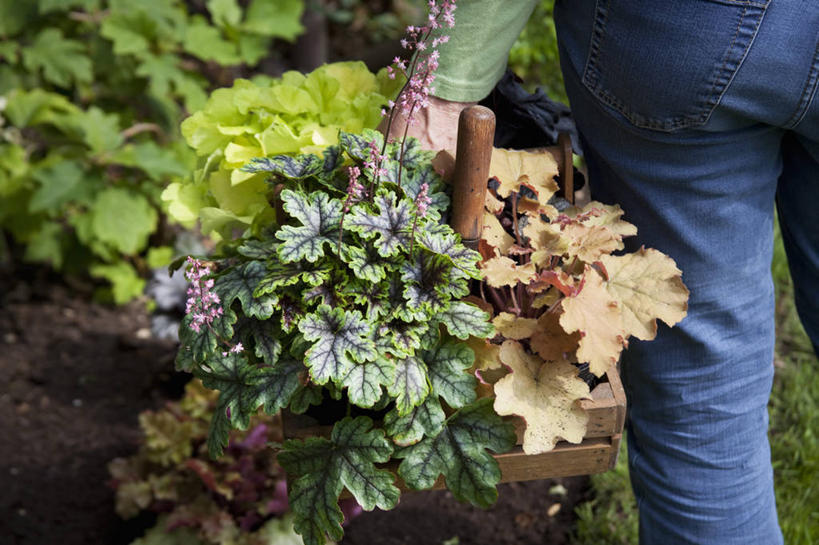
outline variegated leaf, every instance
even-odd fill
[[[424,361],[416,356],[396,359],[395,379],[392,385],[388,387],[388,391],[395,399],[395,404],[398,414],[402,416],[407,414],[416,406],[423,402],[430,393],[430,387],[427,367]]]
[[[423,403],[415,407],[408,413],[402,416],[394,409],[387,413],[384,419],[384,428],[388,436],[390,436],[395,444],[404,447],[417,443],[427,435],[436,435],[444,423],[445,415],[437,396],[428,396]]]
[[[264,320],[270,317],[278,301],[278,296],[271,294],[263,295],[259,298],[254,295],[257,286],[266,273],[266,266],[260,261],[249,261],[248,262],[231,267],[217,278],[213,290],[220,296],[223,308],[229,308],[235,299],[239,299],[245,314]]]
[[[370,324],[364,320],[358,311],[347,311],[321,304],[316,311],[305,316],[297,325],[307,341],[315,341],[306,354],[305,362],[309,369],[312,379],[318,384],[325,384],[330,380],[340,382],[350,371],[355,364],[374,360],[376,356],[375,347],[370,335]]]
[[[361,363],[356,363],[342,380],[341,385],[347,387],[347,394],[351,403],[360,407],[371,407],[382,398],[382,386],[387,387],[394,383],[395,377],[395,359],[381,356],[372,361]]]
[[[324,172],[324,161],[320,158],[312,154],[303,154],[298,156],[280,155],[272,157],[261,157],[252,159],[250,163],[241,168],[242,171],[251,173],[266,172],[291,180],[302,180],[318,174]]]
[[[354,208],[345,220],[344,227],[356,232],[365,239],[375,239],[374,243],[380,255],[384,257],[389,257],[397,254],[403,249],[408,249],[411,241],[411,232],[413,221],[412,204],[409,200],[401,199],[396,204],[396,195],[391,192],[380,192],[375,198],[375,204],[378,210],[377,214],[370,210],[368,206],[364,204],[359,205]]]
[[[278,249],[279,258],[285,263],[294,262],[304,259],[313,263],[324,255],[324,244],[330,244],[331,248],[335,248],[338,242],[339,234],[339,226],[342,215],[342,202],[337,199],[331,199],[326,193],[318,192],[306,194],[289,190],[284,190],[281,195],[285,211],[301,223],[300,226],[285,225],[275,234],[282,242]]]

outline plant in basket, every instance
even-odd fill
[[[589,394],[575,363],[588,362],[593,373],[600,374],[615,361],[629,334],[648,337],[656,314],[671,324],[680,314],[655,312],[666,291],[674,291],[670,306],[678,305],[684,290],[673,262],[648,249],[634,264],[605,255],[622,247],[621,238],[634,230],[620,219],[620,209],[599,205],[560,212],[552,205],[555,172],[521,154],[499,152],[494,162],[499,183],[486,199],[489,211],[479,253],[466,247],[446,221],[449,206],[448,187],[434,167],[436,156],[405,136],[398,142],[389,142],[375,131],[339,134],[339,143],[317,154],[256,158],[242,169],[247,173],[265,173],[275,222],[253,234],[223,243],[217,258],[188,259],[189,309],[181,328],[177,367],[192,372],[207,387],[220,391],[208,440],[211,457],[221,456],[231,428],[246,429],[259,407],[271,415],[283,409],[299,414],[328,400],[337,403],[329,436],[286,441],[277,448],[277,460],[287,473],[295,529],[309,545],[342,538],[340,497],[345,488],[365,510],[394,508],[400,495],[394,476],[383,464],[396,459],[398,475],[410,489],[430,489],[441,475],[457,499],[486,507],[495,501],[501,472],[491,454],[509,451],[517,441],[514,426],[498,414],[519,414],[527,420],[526,452],[548,450],[558,437],[579,441],[586,425],[575,401]],[[452,22],[453,2],[433,3],[427,27],[412,28],[406,46],[417,52],[409,66],[397,61],[407,80],[394,105],[410,117],[425,105],[437,62],[436,46],[446,38],[430,38],[434,29]],[[646,283],[656,278],[658,297],[645,299],[631,282]],[[479,379],[494,386],[495,396],[479,395]],[[644,264],[651,268],[643,274],[631,274]]]
[[[494,149],[490,169],[491,181],[485,197],[484,224],[479,249],[483,257],[480,267],[483,279],[473,300],[490,314],[497,334],[491,341],[472,339],[469,344],[476,354],[476,373],[495,399],[494,408],[500,415],[517,415],[525,421],[523,451],[529,455],[550,451],[559,439],[578,444],[585,436],[588,417],[578,403],[589,395],[589,382],[593,382],[617,362],[631,335],[645,341],[656,337],[658,318],[671,327],[686,315],[688,292],[681,280],[681,272],[671,258],[656,250],[642,248],[634,253],[624,253],[623,237],[637,235],[636,227],[622,219],[621,207],[592,201],[580,209],[557,195],[557,164],[551,154]]]

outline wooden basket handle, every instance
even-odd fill
[[[460,234],[464,245],[477,250],[483,227],[483,213],[493,145],[495,125],[495,114],[488,108],[476,105],[465,108],[461,113],[459,118],[455,168],[453,178],[453,196],[451,224],[454,230]]]

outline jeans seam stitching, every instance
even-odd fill
[[[795,111],[782,128],[793,129],[804,119],[816,93],[817,87],[817,83],[819,80],[819,41],[817,41],[813,59],[812,65],[801,94],[799,103]]]
[[[734,5],[743,6],[742,14],[739,19],[735,34],[716,72],[708,95],[714,94],[721,76],[729,62],[733,50],[748,14],[748,7],[760,9],[761,13],[753,26],[753,36],[737,61],[737,68],[727,80],[724,87],[718,96],[709,98],[705,103],[706,111],[699,114],[677,116],[667,121],[646,117],[633,111],[599,85],[599,73],[597,65],[601,36],[607,22],[608,7],[601,11],[601,4],[607,0],[597,0],[595,6],[595,14],[604,16],[595,18],[585,70],[581,80],[591,93],[605,104],[615,109],[637,128],[657,130],[667,132],[700,126],[708,122],[734,78],[735,74],[743,63],[754,41],[760,24],[765,15],[768,2],[730,1]]]

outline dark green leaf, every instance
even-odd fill
[[[245,314],[264,320],[270,318],[279,299],[273,295],[254,296],[254,291],[266,274],[266,267],[260,261],[250,261],[245,263],[233,266],[220,275],[216,280],[214,290],[220,297],[225,308],[230,307],[235,299],[239,299]]]
[[[86,54],[86,47],[82,42],[64,38],[62,31],[56,28],[46,28],[38,34],[33,43],[23,49],[23,63],[26,69],[32,72],[42,69],[44,79],[60,87],[67,88],[73,84],[82,83],[88,83],[92,81],[92,63]]]
[[[344,488],[348,489],[362,508],[369,511],[375,508],[392,509],[397,503],[401,492],[393,484],[394,477],[387,471],[377,469],[375,464],[388,461],[392,453],[391,443],[385,438],[382,430],[372,430],[372,421],[364,416],[353,419],[348,417],[341,420],[334,426],[330,439],[312,438],[305,441],[288,440],[284,443],[283,450],[278,456],[278,461],[288,474],[288,479],[291,484],[289,499],[295,515],[294,529],[303,537],[306,545],[325,545],[325,534],[334,540],[340,540],[343,534],[341,527],[343,516],[337,502]]]
[[[455,266],[472,278],[480,279],[481,275],[476,264],[482,259],[479,253],[466,247],[460,242],[460,237],[448,225],[442,224],[428,225],[416,232],[416,241],[425,248],[435,253],[447,256]]]
[[[280,342],[281,332],[275,321],[271,320],[259,320],[245,316],[239,323],[236,329],[236,333],[242,341],[246,349],[253,347],[254,352],[257,357],[261,358],[266,365],[274,365],[278,360],[282,350],[281,340]]]
[[[516,439],[513,425],[503,421],[492,409],[493,398],[484,398],[459,410],[447,420],[437,435],[429,435],[418,443],[399,451],[395,455],[404,459],[397,472],[411,488],[424,489],[430,488],[440,474],[444,475],[447,486],[459,501],[467,501],[484,508],[494,503],[497,498],[496,484],[500,481],[501,473],[497,463],[485,450],[489,449],[497,453],[506,452],[514,446]]]
[[[474,353],[467,345],[454,339],[448,337],[442,339],[429,349],[421,353],[423,359],[426,364],[434,393],[442,397],[451,408],[459,408],[474,401],[476,397],[476,378],[468,372],[474,362]]]
[[[347,263],[354,274],[358,278],[373,283],[379,282],[385,278],[387,273],[387,269],[393,262],[389,259],[384,257],[378,252],[374,246],[367,244],[362,247],[350,244],[343,246],[342,257],[343,261]]]
[[[263,405],[266,412],[273,414],[289,403],[290,397],[299,386],[298,374],[302,364],[293,360],[281,360],[274,366],[261,367],[250,364],[242,353],[214,353],[206,362],[195,371],[195,375],[200,378],[206,387],[220,391],[219,397],[212,422],[208,442],[209,455],[215,459],[219,457],[228,441],[228,433],[231,427],[247,429],[251,416],[255,413],[259,406]]]
[[[413,408],[408,414],[401,416],[396,409],[391,410],[384,418],[384,429],[397,445],[404,447],[418,443],[426,435],[437,435],[445,419],[445,415],[437,396],[431,395],[421,404]]]
[[[301,385],[292,396],[290,402],[290,411],[296,414],[303,414],[312,405],[318,405],[322,402],[323,396],[323,391],[322,387],[312,384]]]
[[[306,354],[306,364],[310,369],[313,380],[318,384],[324,384],[331,380],[340,381],[347,376],[355,364],[370,361],[376,358],[374,343],[370,337],[371,327],[362,317],[358,311],[347,311],[321,304],[315,312],[306,315],[297,325],[307,341],[316,341]]]
[[[376,150],[380,153],[381,147],[383,143],[383,136],[376,131],[366,130],[361,134],[357,134],[347,133],[343,131],[339,132],[339,144],[341,149],[351,157],[361,162],[368,161],[371,154],[371,143],[374,143]]]
[[[275,262],[267,266],[267,273],[256,287],[255,295],[260,296],[270,293],[275,293],[279,288],[296,284],[301,281],[310,286],[317,286],[329,279],[330,269],[328,266],[313,266],[299,262],[291,263],[281,263]]]
[[[229,308],[224,308],[223,314],[215,318],[209,327],[202,327],[199,333],[189,328],[192,321],[191,315],[186,315],[181,322],[179,330],[180,348],[177,357],[176,366],[178,370],[189,371],[199,363],[205,361],[213,354],[225,350],[225,342],[233,338],[234,330],[233,326],[237,320],[236,314]]]
[[[431,313],[438,313],[444,310],[448,305],[449,299],[444,290],[451,279],[450,273],[452,266],[449,259],[439,254],[434,254],[420,248],[416,248],[414,261],[406,261],[401,268],[401,277],[405,284],[403,295],[411,307],[416,308],[426,307]]]
[[[245,240],[242,245],[239,246],[237,250],[239,254],[251,259],[264,260],[271,258],[276,255],[276,244],[268,240],[251,240]]]

